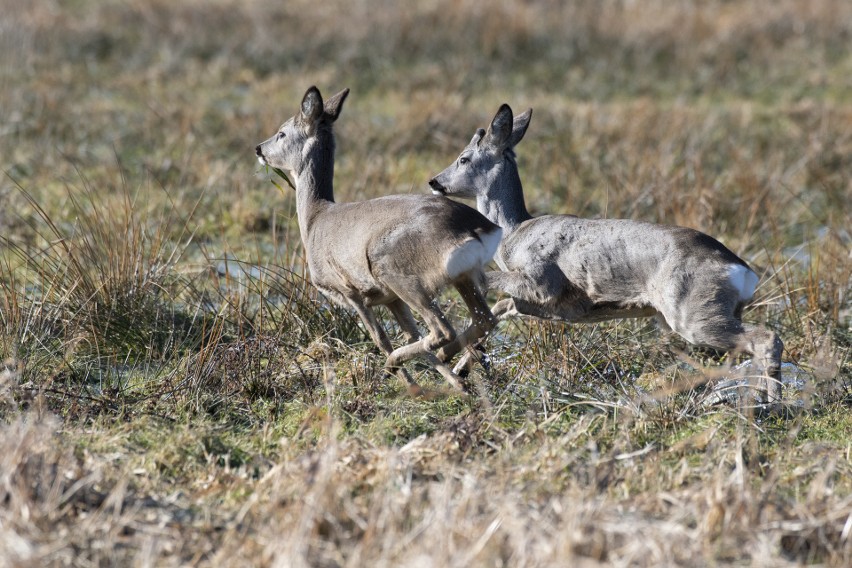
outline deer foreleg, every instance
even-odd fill
[[[385,355],[390,356],[393,351],[391,343],[384,329],[378,321],[372,308],[366,306],[362,303],[349,298],[349,303],[357,312],[374,342]],[[411,386],[416,386],[416,383],[407,371],[400,365],[388,365],[386,361],[385,367],[387,372],[395,374]]]

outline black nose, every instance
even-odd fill
[[[256,155],[259,157],[263,157],[262,148],[261,150],[261,145],[257,145],[256,148]]]
[[[437,192],[445,193],[446,188],[439,182],[438,182],[436,178],[434,178],[429,181],[429,184],[434,191],[439,191]]]

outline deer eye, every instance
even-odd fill
[[[282,131],[281,131],[277,133],[276,139],[279,140],[283,139],[285,137],[285,133]]]
[[[460,158],[459,159],[459,164],[461,165],[465,165],[469,163],[470,161],[470,159],[466,157],[462,157]]]

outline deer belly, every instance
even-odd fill
[[[312,280],[317,288],[327,295],[330,295],[357,301],[367,306],[374,306],[387,304],[395,300],[399,297],[391,290],[372,279],[361,273],[345,270],[339,263],[328,263],[321,266],[310,266]]]
[[[637,305],[625,304],[618,302],[605,302],[592,304],[585,313],[577,321],[586,323],[590,323],[606,321],[614,319],[633,318],[642,318],[655,316],[659,313],[655,308],[645,305]]]

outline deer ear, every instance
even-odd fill
[[[512,131],[509,142],[509,147],[513,147],[523,139],[530,122],[532,113],[532,109],[528,109],[528,110],[514,118],[513,122]]]
[[[345,88],[325,101],[324,106],[324,111],[327,118],[332,122],[336,121],[343,106],[343,104],[349,93],[349,89]]]
[[[485,129],[479,128],[474,135],[470,141],[469,146],[479,145],[480,142],[485,134]]]
[[[512,133],[513,119],[512,109],[506,104],[503,104],[494,117],[483,138],[484,143],[489,146],[498,151],[504,151],[509,145],[509,141]]]
[[[315,122],[321,115],[324,109],[321,95],[319,91],[315,86],[311,86],[306,92],[301,103],[301,118],[304,123],[311,124]]]

